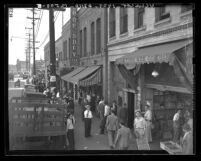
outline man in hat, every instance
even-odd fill
[[[93,117],[92,113],[90,109],[90,105],[86,105],[86,109],[84,113],[85,128],[85,137],[88,137],[92,135],[90,133],[91,129],[91,122]]]
[[[181,145],[182,145],[182,154],[186,155],[193,154],[193,139],[192,130],[189,125],[190,124],[184,124],[183,128],[184,134]]]
[[[119,119],[120,121],[125,123],[125,125],[127,125],[128,115],[127,104],[125,103],[124,102],[123,107],[120,108],[119,113]]]
[[[150,104],[148,101],[147,104],[145,106],[145,112],[146,110],[144,117],[146,121],[146,128],[145,132],[148,142],[152,142],[151,128],[152,124],[152,113],[150,108]]]

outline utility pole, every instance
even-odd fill
[[[32,9],[33,15],[33,17],[31,18],[32,17],[27,17],[28,19],[32,19],[33,22],[32,21],[33,27],[33,75],[36,75],[36,71],[35,60],[35,28],[34,30],[35,24],[35,20],[39,19],[40,18],[36,18],[34,17],[35,11],[34,13],[34,8]]]

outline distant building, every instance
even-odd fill
[[[16,66],[17,72],[23,72],[27,71],[26,61],[22,61],[18,59],[17,60]]]
[[[9,72],[16,73],[14,72],[18,72],[17,71],[16,65],[13,65],[9,64]]]

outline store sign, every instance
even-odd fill
[[[51,76],[50,78],[50,82],[56,82],[56,76]]]
[[[150,55],[142,56],[138,56],[131,58],[126,58],[124,59],[124,63],[133,63],[131,64],[135,63],[140,64],[149,63],[154,62],[152,63],[161,62],[168,62],[169,60],[169,54],[161,54],[159,55]]]
[[[77,8],[75,7],[71,7],[71,21],[70,19],[71,25],[71,43],[70,58],[70,65],[73,66],[78,66],[79,64],[79,55],[77,53],[77,20],[78,22],[77,15]]]

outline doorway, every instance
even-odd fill
[[[134,108],[135,104],[135,94],[130,92],[126,93],[128,94],[127,100],[128,104],[128,123],[127,124],[130,129],[134,128],[133,127],[134,117],[134,112],[135,106]]]

